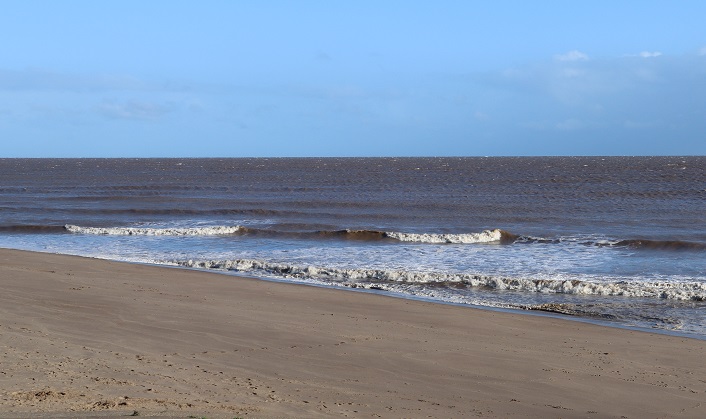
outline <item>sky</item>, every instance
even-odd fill
[[[133,0],[77,1],[0,0],[0,157],[212,157],[630,155],[706,155],[706,1],[669,1],[443,1],[306,1],[223,1]]]

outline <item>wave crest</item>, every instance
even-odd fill
[[[84,227],[68,224],[63,227],[71,233],[101,235],[133,235],[156,236],[192,236],[215,235],[226,235],[235,234],[243,230],[243,226],[219,226],[191,228],[146,228],[124,227],[110,227],[106,228],[96,227]]]
[[[354,230],[350,229],[340,230],[308,231],[280,231],[267,229],[247,228],[239,225],[233,226],[219,226],[184,228],[113,227],[87,227],[68,224],[62,228],[70,233],[101,235],[132,235],[155,236],[191,236],[214,235],[247,234],[269,236],[281,236],[299,238],[334,238],[365,241],[394,240],[401,242],[414,242],[432,244],[454,243],[465,244],[500,242],[504,243],[511,242],[517,237],[500,229],[488,230],[478,233],[452,234],[388,232],[372,230]]]
[[[320,281],[335,285],[395,291],[395,285],[414,285],[419,286],[449,288],[461,286],[543,293],[557,293],[566,294],[656,298],[689,301],[706,301],[706,283],[698,282],[623,281],[613,282],[596,282],[580,280],[510,278],[488,275],[481,275],[465,273],[448,273],[376,269],[348,269],[328,267],[303,266],[249,259],[237,259],[233,260],[205,260],[201,261],[189,260],[174,260],[163,263],[191,268],[225,270],[250,273],[256,276],[267,276],[276,278]]]
[[[435,243],[463,244],[482,243],[501,242],[513,235],[498,229],[493,230],[488,230],[478,233],[452,234],[437,234],[425,233],[417,234],[413,233],[391,232],[386,232],[384,236],[405,242]]]

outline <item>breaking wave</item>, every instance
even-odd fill
[[[249,259],[236,259],[232,260],[169,260],[161,263],[183,267],[213,270],[223,270],[247,273],[260,276],[307,281],[319,281],[336,285],[394,291],[397,285],[413,285],[419,287],[439,287],[443,288],[478,287],[501,290],[582,295],[641,297],[690,301],[706,301],[706,283],[701,282],[635,281],[602,282],[585,280],[514,278],[464,273],[448,273],[379,269],[347,269],[331,267],[302,266]]]
[[[478,233],[454,234],[420,234],[393,232],[385,232],[386,236],[400,241],[407,242],[432,243],[453,243],[457,244],[464,243],[485,243],[507,241],[512,241],[515,236],[500,229],[488,230]]]
[[[116,227],[87,227],[68,224],[62,227],[34,225],[0,227],[0,231],[31,233],[52,233],[66,231],[79,234],[112,235],[189,236],[234,235],[232,234],[272,237],[284,237],[302,239],[325,239],[330,238],[363,241],[381,241],[429,244],[477,244],[488,243],[511,244],[578,244],[588,246],[611,248],[625,248],[637,250],[676,251],[706,251],[706,243],[677,240],[622,239],[589,239],[578,237],[545,238],[517,235],[501,229],[495,229],[472,233],[415,233],[361,229],[321,230],[308,230],[304,228],[295,231],[264,228],[245,227],[241,225],[180,228]]]
[[[234,226],[220,226],[185,228],[156,228],[134,227],[86,227],[67,224],[63,228],[71,233],[101,235],[129,235],[172,236],[186,236],[247,234],[263,236],[281,236],[301,238],[337,238],[368,241],[391,240],[402,242],[413,242],[434,244],[449,243],[467,244],[476,243],[505,242],[512,241],[516,236],[499,229],[485,231],[478,233],[454,234],[422,234],[368,230],[354,230],[350,229],[338,230],[300,231],[282,231],[266,229],[249,228],[238,225]]]
[[[192,236],[215,235],[225,235],[236,234],[244,228],[240,226],[222,226],[189,228],[146,228],[124,227],[111,227],[107,228],[97,227],[84,227],[73,225],[65,225],[64,228],[71,233],[101,235],[133,235],[156,236]]]

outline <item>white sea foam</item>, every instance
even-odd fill
[[[165,263],[192,268],[227,270],[285,279],[308,280],[322,281],[338,285],[382,288],[399,285],[444,287],[444,285],[462,284],[469,287],[481,287],[495,289],[544,293],[657,298],[679,300],[706,301],[706,283],[691,281],[678,282],[644,281],[629,281],[607,282],[575,280],[513,278],[485,275],[378,269],[346,269],[331,267],[303,266],[249,259],[234,259],[236,260],[170,261]]]
[[[124,227],[110,227],[106,228],[96,227],[85,227],[73,225],[65,225],[65,229],[70,232],[80,234],[105,235],[134,235],[157,236],[194,236],[217,235],[224,235],[233,234],[241,230],[242,226],[219,226],[188,228],[146,228]]]
[[[499,242],[502,238],[502,232],[499,228],[494,230],[488,230],[478,233],[454,234],[432,234],[424,233],[420,234],[396,232],[385,232],[386,236],[400,241],[407,242],[434,243],[452,243],[463,244],[482,243]]]

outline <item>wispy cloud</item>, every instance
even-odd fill
[[[473,115],[474,118],[479,121],[488,121],[490,118],[488,114],[484,112],[478,111],[476,111]]]
[[[80,92],[103,91],[185,91],[188,87],[166,83],[157,83],[145,80],[129,75],[101,74],[79,74],[58,72],[46,69],[30,68],[20,70],[0,69],[0,91],[75,91]]]
[[[624,56],[629,57],[653,58],[658,57],[663,55],[662,52],[656,51],[643,51],[637,54],[627,54]]]
[[[114,119],[147,120],[156,120],[171,110],[167,107],[156,103],[136,101],[130,101],[122,103],[105,101],[98,106],[98,111],[106,117]]]
[[[577,50],[573,50],[563,54],[555,55],[555,59],[558,61],[586,61],[589,59],[588,55],[584,53]]]
[[[317,53],[315,57],[317,61],[332,61],[332,57],[326,52],[321,51]]]
[[[706,91],[703,66],[703,56],[658,54],[655,50],[641,55],[611,57],[586,60],[560,60],[556,57],[539,63],[486,73],[473,78],[475,82],[467,88],[476,91],[474,106],[498,116],[485,124],[499,130],[528,129],[560,135],[587,135],[591,132],[601,132],[612,138],[627,130],[643,130],[653,132],[693,132],[698,127],[703,127]]]
[[[585,124],[581,121],[577,119],[573,118],[569,118],[556,124],[555,127],[557,130],[564,131],[573,131],[585,128]]]
[[[648,129],[656,127],[658,123],[654,121],[640,121],[630,120],[626,120],[623,122],[623,126],[628,129]]]
[[[706,46],[703,47],[699,50],[698,55],[702,56],[706,56]]]

